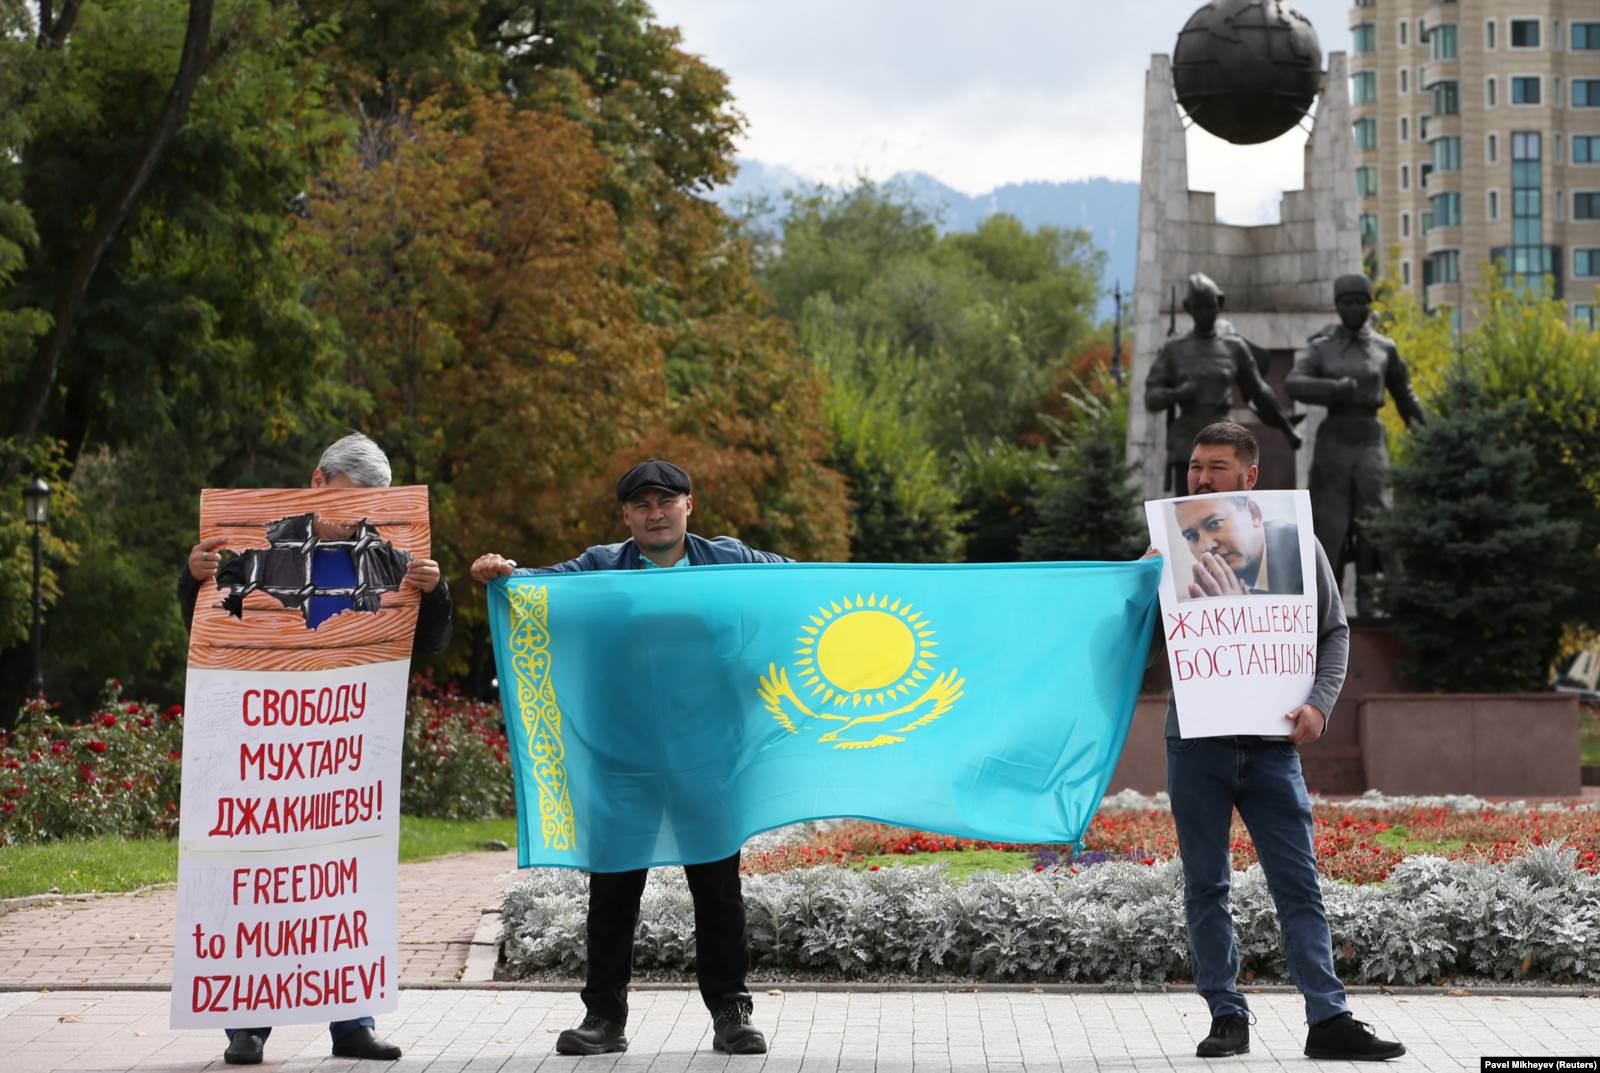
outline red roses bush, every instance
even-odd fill
[[[112,834],[130,838],[171,836],[177,828],[182,736],[181,708],[121,701],[119,682],[109,682],[96,712],[83,724],[64,724],[46,703],[30,699],[21,711],[17,728],[9,734],[0,734],[0,845]]]
[[[481,819],[515,814],[515,800],[509,761],[509,747],[500,705],[464,697],[454,687],[440,688],[424,675],[412,680],[408,704],[402,779],[402,811],[409,815],[449,819]]]
[[[0,736],[0,845],[108,835],[130,838],[171,837],[177,832],[182,754],[182,708],[121,700],[120,683],[110,681],[95,712],[83,723],[64,723],[47,703],[28,701],[14,731]],[[420,676],[413,681],[407,712],[401,807],[406,814],[451,819],[472,819],[515,814],[506,735],[498,705],[467,699]]]

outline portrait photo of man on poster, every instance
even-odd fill
[[[1178,602],[1227,597],[1260,596],[1299,596],[1305,593],[1300,534],[1292,492],[1223,493],[1168,502],[1168,519],[1174,587]]]

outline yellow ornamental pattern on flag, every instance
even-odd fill
[[[779,668],[775,661],[761,677],[757,692],[764,706],[789,733],[821,731],[816,742],[838,749],[864,749],[893,745],[947,713],[964,694],[965,681],[954,667],[940,674],[937,632],[928,617],[905,601],[885,595],[857,594],[822,603],[801,626],[791,667]]]
[[[547,586],[525,588],[509,587],[511,629],[509,635],[511,663],[516,679],[518,706],[527,739],[532,771],[539,788],[539,810],[544,846],[549,849],[572,851],[575,845],[575,819],[570,797],[562,733],[562,714],[556,697],[552,677],[551,637],[548,624],[549,600]]]

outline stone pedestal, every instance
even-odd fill
[[[1128,789],[1149,795],[1167,790],[1164,726],[1167,702],[1165,695],[1146,694],[1138,700],[1127,740],[1106,793],[1111,794]]]
[[[1528,694],[1378,694],[1366,696],[1360,704],[1360,730],[1369,785],[1389,794],[1464,794],[1523,797],[1582,795],[1578,701],[1574,695],[1555,693]]]

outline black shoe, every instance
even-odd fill
[[[613,1052],[625,1052],[628,1048],[628,1042],[624,1033],[624,1024],[611,1021],[593,1014],[585,1016],[579,1027],[561,1031],[556,1042],[556,1053],[564,1055],[595,1055]]]
[[[265,1037],[255,1032],[246,1030],[237,1030],[233,1034],[224,1053],[224,1060],[227,1064],[250,1065],[259,1064],[263,1061]]]
[[[1209,1058],[1235,1056],[1249,1053],[1249,1017],[1245,1014],[1233,1014],[1213,1019],[1210,1034],[1197,1046],[1196,1057]]]
[[[753,1026],[751,1019],[753,1005],[748,999],[731,1001],[723,1004],[713,1013],[713,1047],[715,1051],[735,1055],[763,1054],[767,1052],[767,1045],[763,1033]]]
[[[1369,1024],[1354,1019],[1350,1013],[1346,1012],[1310,1026],[1304,1051],[1307,1057],[1318,1059],[1368,1061],[1381,1061],[1403,1056],[1407,1051],[1402,1043],[1380,1039]]]
[[[370,1027],[362,1026],[336,1039],[332,1045],[332,1055],[337,1057],[384,1061],[398,1060],[403,1055],[399,1047],[377,1037]]]

